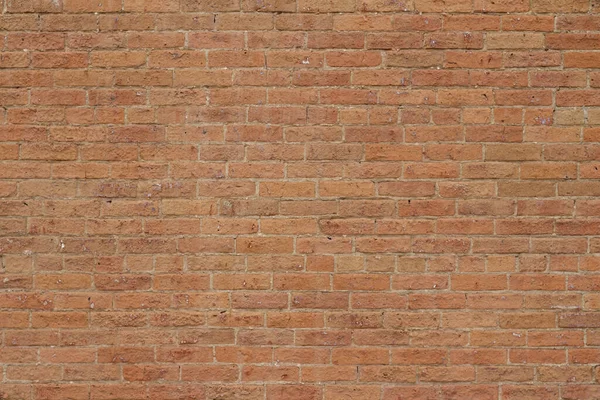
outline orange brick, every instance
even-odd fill
[[[5,46],[0,62],[0,267],[0,328],[0,363],[6,364],[0,398],[47,399],[142,399],[219,398],[335,400],[339,399],[594,398],[600,395],[593,384],[598,379],[600,295],[599,262],[600,192],[600,97],[598,4],[584,0],[167,0],[155,2],[139,0],[4,0],[0,24]]]

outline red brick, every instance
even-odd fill
[[[597,4],[584,0],[328,0],[168,0],[164,1],[6,0],[0,22],[6,48],[0,60],[0,160],[0,214],[1,326],[0,357],[8,383],[0,388],[0,398],[78,399],[159,398],[335,399],[594,398],[598,336],[598,237],[600,132]]]

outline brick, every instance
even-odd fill
[[[529,10],[529,5],[526,1],[522,0],[507,0],[498,2],[486,0],[477,0],[474,7],[476,11],[485,12],[523,12]]]
[[[570,52],[565,54],[565,67],[570,68],[578,68],[582,67],[584,68],[595,63],[597,60],[597,53],[591,52],[587,52],[577,53],[577,58],[574,53]]]
[[[92,53],[90,57],[90,65],[101,68],[111,68],[118,67],[122,68],[131,67],[138,67],[146,63],[146,57],[145,53],[139,52],[104,51],[98,51]]]
[[[479,49],[483,48],[483,36],[479,33],[464,33],[445,32],[441,33],[431,33],[425,35],[425,48],[453,49],[460,48],[475,49]],[[493,42],[490,38],[488,41]]]
[[[500,17],[487,15],[464,15],[458,14],[456,15],[448,15],[444,17],[444,28],[451,31],[456,30],[478,31],[489,30],[499,30],[500,24]]]
[[[333,22],[333,29],[341,31],[379,31],[392,30],[392,21],[390,17],[386,15],[377,16],[345,15],[339,15],[334,17]]]
[[[333,67],[372,67],[380,65],[382,61],[381,54],[377,52],[330,52],[326,54],[326,65]]]
[[[5,46],[0,62],[0,161],[0,222],[1,318],[0,362],[6,364],[0,397],[48,399],[184,398],[323,399],[593,398],[596,394],[599,295],[598,237],[600,129],[597,4],[583,0],[417,0],[392,2],[383,0],[168,0],[164,1],[6,0],[0,20]]]
[[[366,45],[368,49],[400,50],[403,49],[416,49],[420,48],[423,41],[423,37],[421,34],[409,33],[402,32],[404,33],[367,34],[366,39]],[[391,66],[400,61],[396,60],[389,64]]]
[[[270,12],[274,11],[287,12],[292,12],[296,11],[296,2],[289,0],[273,0],[263,3],[257,3],[250,0],[244,0],[242,3],[242,10],[253,11]]]
[[[418,67],[422,68],[427,67],[441,66],[443,62],[443,54],[436,52],[428,52],[420,50],[408,50],[400,52],[388,54],[387,63],[388,67]]]
[[[446,53],[445,68],[498,68],[502,63],[502,54],[499,52],[484,52],[462,51],[447,51]]]
[[[324,13],[333,12],[350,12],[354,11],[355,5],[351,2],[344,0],[334,0],[323,3],[318,1],[310,0],[299,0],[298,5],[298,12],[315,12],[319,13],[324,12]]]
[[[564,4],[562,4],[552,0],[537,0],[532,3],[532,10],[538,12],[552,12],[557,11],[557,7],[560,7],[561,11],[568,12],[584,12],[588,10],[588,3],[584,1],[579,0],[575,0],[569,1]]]
[[[283,14],[276,17],[275,22],[275,27],[280,30],[302,31],[321,30],[331,30],[333,23],[333,19],[331,15],[302,14],[297,13],[293,15],[287,15]]]

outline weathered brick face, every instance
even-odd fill
[[[600,89],[600,2],[595,0],[0,0],[0,306],[0,399],[97,400],[241,399],[252,400],[435,400],[600,399]]]

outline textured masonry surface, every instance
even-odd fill
[[[117,399],[432,400],[599,399],[600,395],[600,75],[600,0],[0,0],[0,354],[0,399],[101,400]]]

